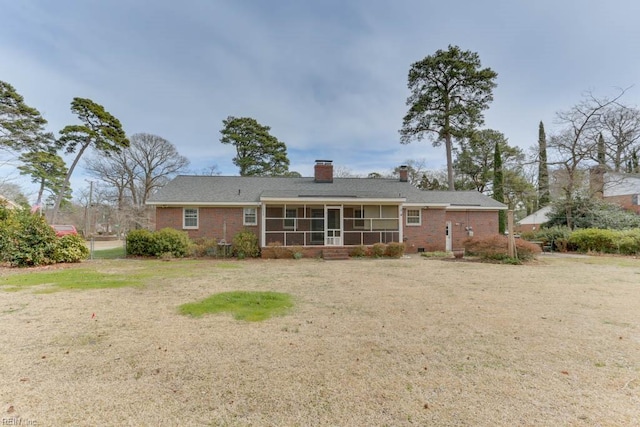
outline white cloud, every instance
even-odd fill
[[[315,158],[327,158],[357,173],[386,172],[409,159],[425,159],[430,167],[440,169],[444,164],[444,148],[434,148],[428,141],[399,145],[398,134],[406,108],[406,79],[410,64],[452,43],[479,53],[483,64],[500,73],[491,109],[486,113],[486,126],[502,131],[512,143],[525,148],[535,143],[540,119],[552,133],[554,113],[578,102],[583,91],[589,89],[605,96],[615,92],[614,86],[627,87],[640,75],[640,62],[634,54],[640,30],[635,22],[640,4],[619,0],[604,3],[588,0],[577,6],[546,0],[530,3],[500,1],[428,3],[417,0],[363,0],[314,2],[210,1],[205,0],[138,2],[115,0],[108,2],[10,2],[3,6],[4,23],[0,30],[0,78],[14,85],[30,105],[38,108],[49,121],[52,132],[76,121],[68,109],[74,96],[92,98],[121,120],[128,133],[145,132],[158,134],[173,142],[196,170],[216,163],[225,175],[238,172],[232,164],[233,149],[219,143],[219,131],[226,116],[249,116],[272,128],[272,133],[288,145],[292,168],[310,176]],[[632,88],[624,101],[638,105],[638,91]]]

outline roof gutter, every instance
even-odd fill
[[[401,204],[405,202],[406,198],[369,198],[347,197],[330,197],[321,196],[317,197],[289,197],[285,198],[279,197],[260,197],[261,202],[269,202],[273,203],[275,202],[288,203],[329,204],[342,204],[346,203],[355,204],[371,203],[380,204]]]
[[[147,201],[145,205],[165,207],[171,206],[173,207],[194,206],[198,206],[202,207],[207,206],[214,207],[218,206],[231,207],[250,207],[259,206],[262,204],[258,202],[191,202],[171,202],[151,201]]]
[[[454,206],[449,206],[445,209],[452,211],[466,211],[470,210],[479,211],[489,211],[506,210],[509,208],[506,206],[501,207],[497,207],[475,206],[471,205],[465,206],[458,205]]]

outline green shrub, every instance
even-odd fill
[[[574,230],[568,242],[580,252],[590,252],[613,253],[617,252],[616,233],[612,230],[589,228],[588,229]]]
[[[217,254],[218,246],[216,239],[197,238],[193,241],[191,247],[193,256],[200,257],[213,256]]]
[[[528,261],[533,259],[541,252],[541,248],[536,244],[520,239],[515,239],[517,258],[523,261]]]
[[[366,256],[367,255],[367,251],[366,247],[362,246],[356,246],[350,250],[349,256],[352,257],[357,258],[361,258]]]
[[[536,236],[536,231],[525,231],[521,233],[520,234],[520,238],[529,241],[534,240],[538,240]]]
[[[170,253],[173,257],[180,258],[187,256],[191,251],[191,242],[186,232],[177,230],[172,228],[164,228],[152,234],[152,243],[151,251],[152,255],[159,257]]]
[[[391,257],[394,258],[399,258],[403,256],[405,251],[405,246],[403,243],[395,242],[391,242],[386,246],[385,251],[385,256]]]
[[[635,229],[631,230],[626,230],[617,232],[617,241],[618,249],[619,253],[626,255],[634,255],[640,253],[640,229]]]
[[[90,253],[83,238],[77,235],[65,235],[58,239],[53,255],[55,262],[62,263],[76,263],[88,258]]]
[[[504,262],[513,262],[508,253],[508,238],[500,235],[497,235],[485,238],[471,238],[466,240],[464,244],[466,255],[479,257],[483,259],[494,260]],[[519,239],[515,239],[516,256],[518,260],[525,261],[533,259],[541,250],[539,246],[525,240]]]
[[[277,259],[292,258],[292,252],[280,242],[270,242],[267,246],[267,257]]]
[[[0,240],[2,247],[2,259],[11,265],[20,267],[44,265],[55,263],[54,253],[57,243],[55,232],[41,215],[31,214],[27,209],[19,209],[6,214],[6,219],[2,221],[1,232],[3,236]]]
[[[535,240],[541,240],[545,246],[550,246],[552,250],[562,252],[569,250],[569,242],[572,230],[565,226],[552,226],[554,227],[540,229],[535,235]]]
[[[304,250],[302,246],[292,246],[288,248],[294,260],[295,259],[302,259],[304,256]]]
[[[153,237],[152,232],[146,229],[140,229],[136,230],[133,230],[128,233],[126,237],[126,251],[127,255],[136,256],[153,256],[152,249]]]
[[[423,252],[419,255],[422,257],[429,258],[449,258],[451,254],[449,253],[451,252],[441,251],[434,251],[430,252]]]
[[[380,258],[384,256],[386,249],[386,245],[383,243],[375,243],[375,244],[371,246],[371,256],[376,258]]]
[[[235,234],[233,238],[233,246],[234,254],[240,258],[249,257],[260,257],[260,248],[258,243],[258,239],[257,235],[253,232],[248,230],[244,230]]]

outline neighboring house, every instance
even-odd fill
[[[515,228],[518,233],[526,232],[535,231],[539,230],[541,225],[549,221],[552,208],[550,206],[546,206],[518,221]]]
[[[604,172],[602,181],[603,183],[601,192],[603,200],[608,202],[617,204],[627,210],[640,214],[640,175],[636,174],[626,174],[610,172]],[[597,174],[593,174],[591,179],[599,177]]]
[[[498,234],[498,211],[506,209],[505,205],[477,192],[421,191],[407,182],[407,168],[401,168],[400,179],[366,178],[334,178],[332,161],[317,160],[313,177],[178,176],[151,197],[147,204],[156,207],[156,230],[168,227],[187,231],[190,238],[213,238],[230,242],[236,233],[245,229],[251,230],[258,236],[261,248],[277,243],[287,246],[303,246],[307,254],[320,255],[324,247],[349,247],[379,243],[404,242],[408,253],[425,251],[448,250],[459,247],[468,236],[483,237]]]

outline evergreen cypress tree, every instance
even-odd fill
[[[604,138],[602,133],[600,133],[599,136],[597,144],[597,160],[598,164],[600,167],[604,167],[606,163],[606,151]]]
[[[548,172],[547,157],[546,137],[543,122],[540,120],[539,127],[539,137],[538,141],[539,145],[539,158],[538,181],[538,208],[542,208],[550,203],[549,174]]]

